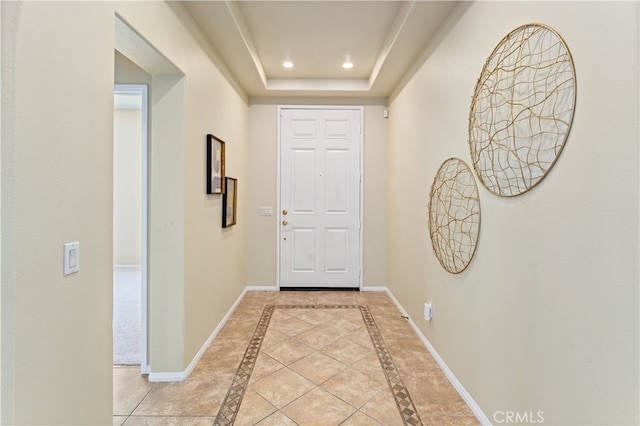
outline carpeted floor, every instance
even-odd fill
[[[141,274],[139,268],[126,268],[114,267],[113,284],[114,288],[113,311],[113,365],[140,365],[141,341]]]

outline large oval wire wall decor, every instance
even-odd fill
[[[477,249],[480,227],[480,204],[478,191],[474,176],[468,165],[463,160],[456,158],[450,158],[441,165],[434,179],[430,192],[430,197],[428,210],[429,220],[429,231],[435,255],[444,269],[451,273],[456,274],[460,273],[468,267]]]
[[[553,166],[564,147],[573,120],[576,97],[576,83],[574,65],[570,52],[562,38],[552,28],[539,24],[528,24],[515,29],[500,42],[487,60],[475,88],[469,119],[469,141],[473,166],[484,186],[495,195],[506,197],[516,196],[528,191],[542,180]]]

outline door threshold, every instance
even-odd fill
[[[279,291],[360,291],[359,287],[280,287]]]

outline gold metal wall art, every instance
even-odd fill
[[[432,183],[428,208],[429,226],[429,232],[435,255],[444,269],[453,274],[461,273],[468,267],[476,251],[480,232],[480,204],[478,191],[475,179],[470,168],[463,160],[456,158],[450,158],[441,165]]]
[[[469,142],[473,166],[482,184],[496,196],[513,197],[528,191],[542,180],[555,163],[563,149],[571,127],[576,100],[576,82],[574,65],[570,52],[562,38],[553,29],[541,24],[528,24],[515,29],[502,39],[487,60],[475,88],[469,118]]]

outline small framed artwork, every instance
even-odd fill
[[[237,196],[237,179],[228,177],[225,177],[226,182],[225,183],[226,189],[223,195],[223,216],[222,227],[225,228],[232,226],[236,224]]]
[[[223,194],[225,191],[225,142],[211,134],[207,134],[207,194]]]

